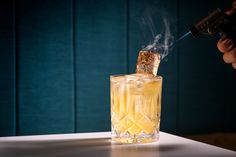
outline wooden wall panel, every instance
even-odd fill
[[[0,136],[8,136],[15,135],[15,47],[14,43],[15,41],[15,37],[14,26],[15,28],[14,19],[14,1],[12,0],[10,1],[0,1],[0,74],[0,128]]]
[[[92,131],[101,131],[110,130],[110,90],[109,86],[110,82],[110,75],[126,73],[126,4],[124,0],[116,0],[112,1],[108,0],[80,0],[76,1],[75,28],[76,42],[75,46],[76,52],[76,85],[77,119],[76,117],[77,125],[77,131],[81,132]]]
[[[178,125],[179,123],[178,131],[183,134],[188,133],[188,134],[201,133],[225,131],[225,118],[230,112],[225,110],[233,103],[235,104],[235,101],[231,100],[226,100],[229,98],[228,95],[232,95],[233,87],[235,88],[235,84],[232,84],[232,77],[236,78],[232,68],[223,62],[222,55],[217,49],[216,44],[219,37],[202,36],[195,40],[191,35],[181,41],[179,44],[179,87],[180,85],[179,94],[179,100],[180,108]],[[196,3],[193,1],[179,0],[179,19],[183,19],[179,23],[179,32],[182,34],[186,33],[191,26],[196,22],[218,7],[223,8],[231,6],[231,2],[216,1],[212,3],[201,0]],[[228,119],[232,123],[236,124],[232,120]],[[228,80],[229,79],[231,80],[229,85]]]
[[[74,131],[74,110],[73,57],[73,30],[72,23],[73,25],[72,1],[62,0],[49,1],[47,0],[38,0],[34,1],[28,0],[20,0],[17,4],[17,31],[18,39],[17,43],[18,53],[18,84],[18,97],[18,110],[18,121],[19,123],[18,134],[22,135],[27,134],[65,133]]]

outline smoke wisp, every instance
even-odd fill
[[[146,46],[143,50],[155,52],[160,54],[162,60],[163,59],[169,54],[169,53],[172,47],[174,39],[174,37],[171,33],[170,28],[170,24],[167,18],[163,18],[164,30],[162,33],[158,34],[154,37],[154,41],[150,44]],[[149,26],[150,29],[153,34],[153,28],[152,30],[153,24],[152,20],[151,23]],[[147,19],[147,23],[150,23],[150,16],[148,21]]]

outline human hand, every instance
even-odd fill
[[[219,51],[223,53],[223,59],[226,63],[231,64],[234,69],[236,69],[236,41],[233,40],[229,38],[227,38],[223,37],[218,41],[217,46],[219,50]],[[232,8],[231,9],[226,11],[225,13],[228,15],[232,15],[235,11],[236,13],[236,0],[235,0],[232,5]]]

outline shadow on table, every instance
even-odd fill
[[[99,138],[95,139],[85,139],[65,140],[39,141],[9,141],[4,143],[0,143],[0,156],[7,157],[67,157],[110,157],[108,156],[115,157],[164,157],[168,157],[174,155],[178,150],[185,149],[186,145],[181,144],[165,145],[159,145],[159,143],[145,144],[138,144],[134,145],[130,144],[126,145],[119,144],[115,144],[110,141],[110,138]]]
[[[46,140],[41,141],[33,140],[35,141],[28,140],[30,141],[13,141],[5,142],[4,144],[0,143],[0,156],[18,157],[22,156],[27,157],[52,157],[59,156],[57,157],[70,156],[78,156],[83,155],[87,152],[96,152],[100,150],[105,149],[109,150],[108,148],[110,147],[111,143],[110,144],[110,139],[106,138],[101,138],[97,139],[90,139],[60,140],[50,140],[46,141]]]

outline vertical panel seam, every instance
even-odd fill
[[[126,31],[126,39],[125,43],[126,53],[125,58],[126,56],[125,60],[126,64],[125,66],[126,70],[125,71],[127,75],[129,72],[129,57],[130,59],[129,52],[129,37],[130,39],[129,35],[130,31],[129,33],[129,22],[130,18],[129,17],[130,13],[129,8],[130,10],[129,5],[130,7],[129,2],[129,0],[126,0],[126,5],[125,9],[126,7],[125,21],[126,25],[125,23]]]
[[[77,84],[76,67],[76,43],[75,45],[76,37],[76,21],[75,23],[76,17],[75,18],[76,14],[76,0],[72,0],[72,6],[73,4],[72,9],[72,39],[73,55],[73,87],[74,85],[73,89],[74,105],[73,104],[74,112],[74,117],[73,115],[74,121],[74,131],[76,134],[77,130]]]
[[[14,72],[13,76],[14,74],[13,79],[14,79],[13,82],[13,87],[14,87],[13,91],[14,89],[13,94],[14,94],[13,97],[14,114],[13,117],[14,115],[13,120],[13,135],[16,135],[16,120],[17,122],[16,115],[16,44],[15,46],[16,40],[15,42],[16,34],[15,35],[16,31],[15,29],[16,27],[15,20],[16,20],[15,16],[16,18],[15,4],[15,0],[12,1],[13,5],[13,17],[12,22],[13,22],[12,26],[13,32],[13,62],[14,64],[13,69],[14,67],[13,71],[14,70],[13,74]]]
[[[15,101],[15,135],[19,135],[20,131],[19,130],[20,126],[19,125],[19,49],[19,32],[18,27],[19,21],[18,17],[19,19],[18,11],[19,7],[17,1],[18,0],[15,0],[13,1],[14,5],[14,42],[15,50],[14,48],[15,53],[15,57],[14,59],[15,65],[14,69],[15,68],[15,99],[14,97]]]
[[[177,91],[176,89],[177,93],[177,98],[176,96],[177,103],[176,124],[176,132],[179,133],[179,120],[180,104],[180,52],[179,54],[180,48],[178,42],[177,44]],[[180,15],[179,10],[180,12],[179,7],[179,5],[180,1],[178,0],[176,0],[177,3],[176,8],[177,6],[176,10],[177,26],[177,38],[178,38],[180,33],[179,32],[180,30],[179,13]]]

